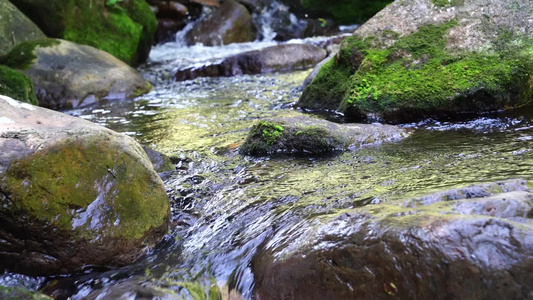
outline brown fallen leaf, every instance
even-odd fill
[[[391,283],[383,283],[383,287],[385,292],[389,295],[394,296],[397,294],[398,290],[394,283],[390,282]]]

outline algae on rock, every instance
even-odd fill
[[[155,16],[145,0],[126,0],[111,6],[105,5],[105,1],[76,0],[52,0],[48,1],[26,0],[12,0],[14,4],[31,18],[50,37],[65,39],[81,44],[92,46],[110,53],[121,60],[131,65],[136,65],[146,60],[153,42],[153,37],[157,26]]]
[[[12,69],[5,66],[0,65],[0,95],[5,95],[13,98],[20,99],[20,101],[26,102],[34,105],[38,105],[37,99],[35,95],[35,90],[33,84],[29,78],[23,74],[17,71]]]
[[[524,105],[533,101],[533,36],[532,25],[525,21],[515,21],[533,11],[533,4],[521,0],[521,10],[506,9],[501,16],[494,13],[484,14],[484,8],[478,0],[455,1],[449,3],[459,5],[450,9],[435,4],[429,0],[404,0],[390,5],[355,32],[353,36],[346,39],[336,57],[325,65],[314,80],[304,91],[298,105],[305,108],[336,109],[346,113],[351,120],[376,119],[391,122],[406,122],[432,116],[491,111]],[[466,16],[465,11],[473,12]]]

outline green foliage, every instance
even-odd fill
[[[30,79],[23,74],[17,71],[7,67],[0,65],[0,95],[6,95],[17,100],[26,102],[34,105],[38,105],[38,101],[35,95],[35,92],[33,84]]]
[[[35,48],[39,47],[43,48],[45,47],[49,47],[60,44],[60,41],[54,39],[50,39],[40,39],[29,41],[19,44],[12,49],[8,55],[0,59],[0,63],[4,64],[11,68],[21,70],[26,70],[30,68],[34,61],[37,57],[35,53]]]
[[[121,2],[124,0],[107,0],[106,5],[111,7],[115,6],[117,2]]]

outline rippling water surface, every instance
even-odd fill
[[[240,156],[236,151],[246,137],[248,128],[260,118],[303,114],[290,106],[300,94],[298,87],[310,71],[277,74],[199,79],[183,82],[173,82],[165,79],[165,73],[182,62],[183,49],[174,51],[168,45],[154,50],[152,60],[144,70],[145,75],[157,82],[154,91],[132,102],[104,102],[96,106],[67,112],[127,134],[174,158],[179,169],[164,181],[172,203],[172,229],[161,244],[134,265],[114,270],[88,269],[86,273],[59,278],[57,282],[72,294],[74,299],[81,299],[96,290],[129,282],[144,283],[169,289],[184,297],[192,298],[218,287],[225,296],[235,292],[245,298],[251,297],[254,282],[250,263],[259,245],[266,242],[277,243],[270,238],[276,233],[283,232],[288,239],[297,240],[303,233],[316,227],[320,220],[339,211],[364,205],[419,196],[444,189],[511,178],[532,179],[533,159],[533,112],[525,110],[452,122],[427,121],[405,125],[413,134],[403,141],[322,157],[285,157],[253,158]]]

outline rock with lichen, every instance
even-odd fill
[[[164,186],[140,145],[131,138],[84,120],[14,100],[5,96],[0,97],[0,267],[16,272],[36,276],[73,272],[87,265],[121,266],[132,262],[140,256],[146,248],[155,245],[167,231],[170,211]]]
[[[405,0],[392,3],[362,26],[350,37],[343,42],[341,49],[334,59],[325,64],[313,82],[307,87],[298,103],[299,107],[319,109],[323,108],[341,110],[351,120],[376,119],[391,122],[406,122],[428,117],[442,116],[460,113],[475,113],[522,106],[531,102],[533,94],[533,24],[529,21],[533,11],[533,2],[525,0],[515,1],[512,6],[506,1],[496,1],[466,0],[462,1],[420,0]]]
[[[145,61],[148,57],[153,41],[155,31],[157,27],[157,22],[154,14],[145,0],[123,0],[115,1],[103,0],[99,1],[89,0],[12,0],[10,1],[39,26],[48,37],[68,40],[79,44],[88,45],[110,53],[119,59],[131,65],[136,65]]]
[[[260,121],[251,128],[246,140],[239,150],[241,154],[259,156],[277,153],[292,154],[321,154],[354,149],[358,147],[378,144],[383,142],[400,140],[408,135],[405,130],[395,126],[376,124],[338,124],[328,121],[305,116],[297,116],[269,119]]]
[[[27,17],[12,4],[7,0],[0,0],[0,56],[7,54],[11,48],[23,42],[30,40],[38,39],[46,37],[42,31]]]
[[[131,98],[149,92],[151,87],[150,83],[145,80],[139,72],[108,53],[89,46],[79,45],[65,40],[49,39],[40,39],[22,43],[13,48],[8,55],[4,57],[2,63],[21,72],[30,78],[34,85],[39,105],[49,108],[56,109],[74,108],[95,103],[103,99],[122,99]]]

